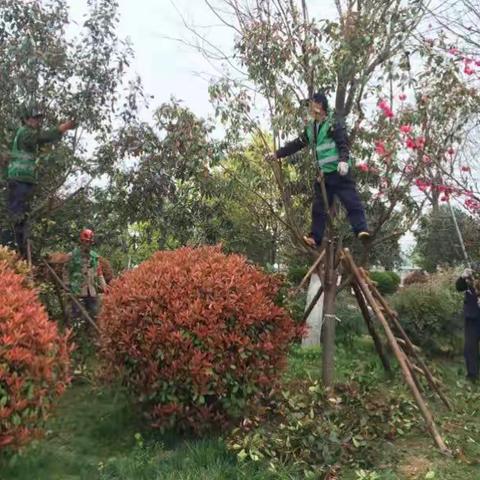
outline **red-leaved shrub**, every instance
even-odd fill
[[[41,423],[46,417],[54,401],[64,390],[69,381],[69,359],[68,334],[59,334],[55,323],[49,320],[43,307],[38,300],[36,291],[25,285],[24,278],[12,270],[3,260],[0,264],[0,290],[1,294],[0,311],[0,448],[17,448],[41,432]]]
[[[268,391],[272,389],[286,362],[286,355],[289,344],[300,332],[285,310],[275,305],[274,300],[280,286],[277,278],[269,276],[250,264],[240,255],[224,255],[218,247],[201,247],[159,252],[136,269],[128,272],[114,282],[104,300],[99,323],[101,330],[101,351],[106,362],[107,372],[114,375],[120,374],[124,382],[145,406],[154,426],[161,428],[175,426],[200,431],[212,425],[221,425],[228,420],[241,417],[248,408],[253,409]]]

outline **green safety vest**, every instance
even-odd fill
[[[310,122],[306,128],[306,134],[309,144],[313,147],[316,137],[316,144],[315,148],[317,165],[324,173],[329,173],[337,171],[339,159],[339,152],[334,140],[329,134],[333,121],[333,114],[330,114],[325,120],[321,126],[316,136],[315,135],[315,122]]]
[[[73,294],[78,295],[81,291],[82,286],[85,280],[82,273],[82,256],[80,248],[76,247],[72,252],[72,255],[69,264],[69,276],[70,290]],[[98,254],[91,249],[89,253],[90,257],[90,268],[93,268],[95,275],[95,279],[96,287],[98,287],[98,270],[99,258]]]
[[[30,183],[36,183],[37,179],[36,170],[36,163],[35,156],[33,153],[18,149],[18,141],[20,136],[26,131],[27,127],[24,126],[19,129],[16,134],[11,152],[11,156],[7,171],[7,178],[10,180],[15,180]]]

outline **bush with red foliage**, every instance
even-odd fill
[[[41,432],[41,423],[46,417],[55,399],[62,393],[69,382],[69,359],[68,334],[59,334],[55,323],[49,320],[43,307],[38,300],[36,291],[25,285],[24,277],[16,273],[4,262],[0,262],[0,290],[1,294],[0,311],[0,448],[14,449],[25,444],[29,440]]]
[[[106,362],[107,372],[115,376],[119,373],[127,386],[146,407],[153,426],[162,428],[176,426],[181,429],[203,430],[213,425],[222,425],[229,420],[242,417],[247,410],[253,411],[274,385],[286,363],[286,354],[291,341],[301,333],[285,310],[275,305],[274,301],[280,286],[279,279],[265,274],[240,255],[224,255],[218,247],[202,247],[159,252],[136,269],[128,272],[114,282],[105,296],[99,323],[101,330],[101,351]]]

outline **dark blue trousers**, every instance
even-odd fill
[[[331,206],[336,195],[337,196],[347,212],[348,219],[355,234],[368,230],[364,209],[357,191],[355,182],[350,173],[344,176],[340,175],[336,172],[324,175],[329,208]],[[319,246],[323,238],[326,222],[326,212],[319,182],[315,180],[314,189],[314,198],[312,208],[312,224],[311,235]]]
[[[14,226],[15,239],[19,253],[26,259],[27,253],[27,246],[28,232],[27,217],[30,210],[30,204],[33,194],[34,184],[17,181],[9,181],[8,186],[8,210]]]
[[[480,332],[480,318],[465,318],[464,343],[464,355],[467,373],[467,377],[471,379],[478,379],[479,373],[479,354]]]

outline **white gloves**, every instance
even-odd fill
[[[349,171],[349,167],[348,163],[344,161],[340,161],[338,164],[337,170],[340,175],[343,176],[347,175],[348,171]]]
[[[276,159],[276,153],[274,152],[268,152],[264,157],[267,162],[270,162]]]
[[[473,273],[473,272],[471,268],[465,268],[465,269],[461,275],[461,277],[465,279],[471,277]]]

